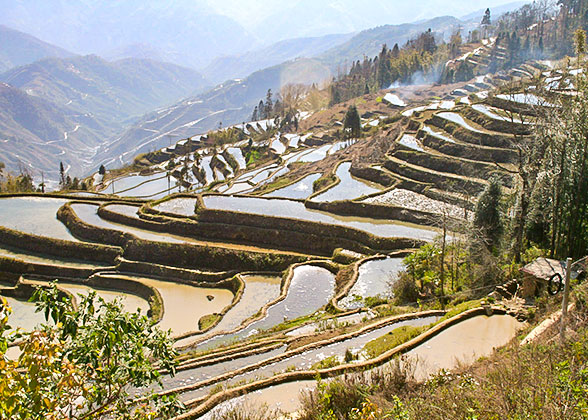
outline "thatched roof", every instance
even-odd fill
[[[544,258],[539,258],[534,261],[521,268],[520,272],[521,271],[526,274],[530,275],[538,279],[541,279],[547,281],[554,274],[559,273],[564,279],[565,273],[565,262],[557,260]]]

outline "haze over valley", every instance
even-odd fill
[[[205,133],[222,122],[225,126],[248,120],[254,107],[268,89],[278,92],[283,85],[294,83],[321,84],[340,72],[353,61],[377,54],[382,44],[402,44],[430,27],[439,38],[448,38],[458,26],[465,31],[477,25],[483,5],[469,4],[467,10],[453,5],[442,10],[454,10],[462,15],[475,12],[464,21],[448,17],[429,19],[435,15],[435,2],[421,2],[416,10],[381,2],[358,7],[352,2],[315,3],[294,2],[285,7],[269,2],[232,4],[180,1],[164,6],[161,2],[126,1],[116,6],[97,1],[48,2],[28,0],[0,4],[0,37],[3,47],[0,53],[0,81],[5,84],[1,91],[3,106],[0,133],[3,143],[0,157],[11,171],[23,165],[38,179],[41,171],[50,180],[57,180],[59,162],[63,162],[69,173],[85,177],[103,163],[115,167],[130,162],[136,154],[154,150],[169,144],[170,139]],[[515,9],[521,2],[498,7],[499,12]],[[42,109],[54,103],[50,116]],[[390,25],[415,20],[419,23]],[[21,112],[26,101],[28,112]]]

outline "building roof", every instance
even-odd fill
[[[559,261],[560,260],[549,259],[541,257],[530,263],[519,270],[524,273],[540,279],[547,281],[553,275],[557,273],[561,275],[564,279],[565,271],[565,262]]]

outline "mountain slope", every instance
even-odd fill
[[[14,67],[25,65],[44,58],[51,57],[57,57],[62,58],[74,56],[74,54],[56,46],[52,45],[25,33],[10,28],[3,25],[0,25],[0,60],[0,73]]]
[[[382,44],[387,44],[390,49],[396,42],[401,46],[409,40],[430,29],[438,35],[447,38],[461,25],[463,26],[463,22],[453,17],[446,16],[420,22],[400,25],[386,25],[363,31],[356,35],[348,41],[321,54],[316,58],[334,68],[343,63],[351,63],[352,61],[362,59],[364,55],[370,57],[377,55],[382,48]]]
[[[66,59],[45,59],[26,66],[18,67],[0,75],[0,80],[13,86],[24,90],[31,95],[37,96],[84,114],[91,114],[108,124],[119,124],[130,118],[143,114],[161,106],[168,105],[183,97],[188,96],[204,86],[206,82],[200,74],[193,70],[166,63],[162,63],[150,60],[126,59],[112,63],[95,56],[80,56]]]
[[[523,0],[496,6],[491,6],[490,8],[493,19],[505,13],[510,12],[519,8],[530,2]],[[475,11],[464,16],[460,17],[460,19],[465,21],[469,20],[473,20],[480,21],[485,12],[486,8],[482,8],[482,9]]]
[[[102,138],[103,127],[89,116],[79,114],[40,98],[34,97],[19,89],[0,83],[0,149],[0,161],[4,162],[9,170],[18,170],[19,164],[33,171],[33,175],[38,176],[40,171],[44,171],[46,178],[57,178],[60,160],[67,167],[71,167],[74,174],[79,174],[84,164],[84,159],[91,157]]]
[[[280,87],[288,83],[300,82],[309,84],[314,82],[319,83],[331,77],[338,65],[363,56],[363,51],[376,56],[383,43],[403,42],[430,28],[437,32],[453,32],[453,27],[460,24],[460,20],[450,17],[444,17],[414,24],[400,25],[389,25],[362,32],[354,36],[349,40],[313,58],[297,59],[258,71],[243,80],[234,80],[227,82],[204,94],[183,101],[169,108],[147,115],[99,153],[105,157],[102,162],[112,165],[119,165],[130,162],[137,154],[167,146],[171,140],[203,133],[218,126],[220,121],[226,126],[248,120],[254,107],[265,95],[268,88],[277,93]]]
[[[208,66],[202,70],[208,80],[217,83],[233,78],[241,78],[261,69],[273,66],[296,58],[305,57],[309,58],[319,54],[340,44],[350,39],[354,34],[333,34],[320,37],[303,38],[299,38],[281,41],[264,48],[251,51],[242,55],[221,57],[216,59]]]
[[[97,162],[117,166],[132,161],[137,154],[162,148],[179,139],[203,133],[218,126],[220,121],[225,126],[246,121],[250,118],[253,108],[265,95],[268,89],[277,92],[281,86],[290,83],[308,83],[325,80],[331,76],[329,69],[317,61],[310,59],[298,59],[259,71],[242,80],[229,81],[204,94],[183,101],[173,106],[146,115],[140,121],[99,151],[98,155],[104,158]]]
[[[229,0],[235,3],[233,6],[238,12],[228,10],[225,12],[263,39],[269,38],[276,40],[309,36],[318,36],[330,33],[336,33],[355,32],[382,25],[395,25],[427,19],[445,15],[461,16],[486,7],[493,9],[497,5],[509,0],[493,0],[464,2],[463,0],[423,0],[408,2],[381,0],[365,0],[360,2],[355,0],[323,0],[319,2],[312,0],[291,0],[277,9],[268,5],[271,0],[259,0],[251,7],[262,19],[254,19],[250,27],[248,21],[253,18],[241,18],[240,15],[247,16],[247,12],[242,12],[244,5],[235,0]],[[222,13],[221,7],[217,7],[217,12]]]

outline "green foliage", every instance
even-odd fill
[[[318,370],[330,368],[339,365],[338,355],[333,355],[313,364],[311,367],[311,370]]]
[[[474,214],[474,228],[478,230],[482,239],[490,249],[499,244],[503,231],[503,226],[501,206],[502,192],[502,185],[500,181],[497,177],[493,177],[478,198]]]
[[[236,128],[230,127],[230,128],[212,131],[208,132],[207,137],[207,141],[213,145],[218,147],[226,144],[235,143],[245,139],[247,137],[242,130]]]
[[[219,314],[209,314],[200,318],[198,322],[198,326],[200,331],[202,331],[206,330],[216,323],[221,317],[221,315]]]
[[[483,301],[482,299],[466,301],[456,305],[455,307],[449,309],[445,315],[437,322],[440,322],[449,319],[465,311],[479,307]]]
[[[381,305],[385,304],[389,301],[384,297],[378,296],[370,296],[363,299],[366,307],[372,308]]]
[[[337,182],[337,178],[335,174],[331,173],[327,173],[318,179],[313,182],[313,192],[316,192],[320,191],[324,189],[328,186],[336,183]]]
[[[393,83],[403,84],[414,82],[415,77],[436,81],[445,63],[450,57],[451,48],[446,45],[437,46],[433,35],[430,29],[406,43],[402,49],[396,44],[391,51],[385,44],[378,55],[372,59],[367,57],[362,61],[354,61],[348,74],[343,75],[333,81],[329,87],[331,105],[346,101],[380,89],[387,88]]]
[[[253,165],[256,161],[260,160],[262,156],[260,152],[256,150],[251,150],[246,153],[245,158],[247,166]]]
[[[163,397],[149,393],[141,404],[128,404],[130,387],[137,388],[160,382],[159,368],[173,372],[175,368],[175,355],[169,335],[153,326],[151,320],[137,313],[124,313],[120,301],[108,303],[92,294],[82,298],[77,309],[68,298],[60,298],[54,285],[48,290],[39,289],[34,293],[38,309],[53,326],[45,326],[28,334],[18,334],[6,325],[9,320],[5,302],[0,305],[0,419],[80,419],[99,418],[107,414],[113,418],[140,419],[170,418],[177,414],[182,407],[175,397]],[[19,337],[23,338],[18,359],[14,361],[5,358],[6,344]]]
[[[359,138],[361,135],[361,122],[359,114],[356,107],[352,104],[348,109],[345,116],[344,123],[344,129],[346,133],[348,138]]]
[[[534,185],[531,208],[534,223],[529,225],[529,233],[533,234],[532,238],[544,247],[549,247],[552,255],[579,257],[588,254],[588,178],[588,114],[588,77],[584,74],[574,76],[578,94],[560,102],[560,107],[553,107],[541,117],[541,123],[537,125],[536,136],[544,154],[538,158],[541,170]]]
[[[419,335],[429,327],[425,326],[415,327],[413,326],[402,326],[395,329],[389,333],[367,343],[364,347],[363,351],[365,351],[370,358],[376,357],[402,344]]]
[[[40,185],[38,189],[34,187],[32,175],[23,167],[21,168],[20,173],[16,175],[10,172],[6,172],[4,163],[0,161],[0,193],[8,193],[31,192],[40,191],[45,187]]]

